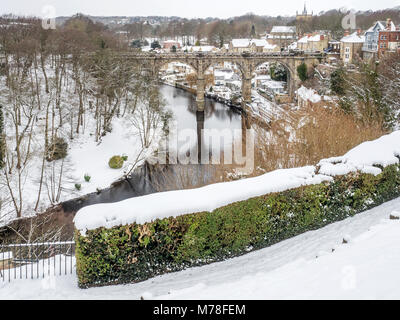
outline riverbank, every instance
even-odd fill
[[[64,241],[71,238],[73,234],[72,220],[77,210],[85,206],[100,203],[117,202],[129,198],[167,190],[184,188],[183,183],[176,181],[186,176],[196,177],[195,183],[204,185],[208,183],[207,177],[201,177],[202,173],[194,166],[190,168],[190,174],[180,173],[175,176],[171,170],[178,170],[176,166],[161,166],[157,168],[149,165],[145,162],[132,173],[129,178],[125,178],[123,169],[115,171],[107,167],[107,158],[101,161],[91,156],[92,161],[87,161],[78,175],[83,179],[84,173],[88,172],[91,176],[90,184],[84,181],[80,182],[82,186],[80,193],[72,188],[70,198],[64,199],[54,206],[50,206],[40,211],[43,213],[30,217],[25,217],[14,220],[7,225],[16,230],[22,230],[26,233],[31,232],[32,226],[38,229],[38,233],[48,229],[64,228],[62,235]],[[196,105],[195,96],[185,90],[169,85],[161,85],[161,91],[167,102],[167,106],[171,111],[179,129],[197,129],[199,124],[196,115]],[[240,129],[242,116],[239,112],[211,99],[206,98],[205,120],[201,125],[205,128],[226,129],[224,128]],[[106,135],[100,144],[91,146],[92,154],[118,154],[127,153],[131,148],[129,141],[119,148],[120,143],[114,146],[111,142],[118,139],[119,135],[130,139],[126,133],[130,131],[121,130],[116,126],[117,130]],[[107,182],[103,181],[101,185],[97,185],[96,181],[104,180],[101,174],[94,172],[91,168],[100,166],[115,176]],[[85,137],[91,137],[88,129]],[[130,155],[128,161],[134,159],[134,155]],[[73,152],[79,157],[79,152]],[[119,134],[112,138],[118,131]],[[111,146],[114,150],[110,153]],[[81,153],[85,149],[80,148]],[[0,233],[0,241],[2,236]]]

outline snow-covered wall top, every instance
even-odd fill
[[[343,175],[347,174],[351,172],[359,171],[376,175],[381,173],[381,169],[375,166],[377,165],[385,167],[394,164],[399,163],[400,151],[400,131],[396,131],[388,135],[383,136],[375,140],[365,142],[352,149],[343,156],[321,160],[318,166],[320,166],[319,173],[332,176]]]
[[[324,181],[332,181],[332,176],[345,174],[359,170],[367,173],[378,174],[382,171],[373,165],[387,166],[392,164],[399,163],[400,149],[400,130],[384,136],[376,140],[363,143],[348,152],[345,156],[321,160],[319,164],[320,168],[318,172],[316,167],[310,166],[298,168],[276,170],[257,177],[230,182],[214,184],[195,189],[164,192],[128,199],[117,203],[99,204],[86,207],[79,210],[74,219],[75,226],[84,236],[87,230],[93,230],[100,227],[110,228],[121,225],[136,223],[141,224],[168,217],[175,217],[180,215],[213,210],[231,203],[274,192],[278,192],[306,185],[318,184]]]
[[[85,207],[78,211],[74,219],[75,227],[83,234],[87,231],[102,227],[110,228],[115,226],[136,223],[142,224],[153,221],[158,218],[175,217],[180,215],[213,210],[231,203],[274,192],[278,192],[305,185],[318,184],[332,179],[331,177],[315,174],[315,167],[307,165],[307,167],[277,170],[257,177],[230,182],[218,183],[195,189],[172,191],[158,193],[132,198],[116,203],[98,204]]]

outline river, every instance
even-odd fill
[[[136,169],[130,178],[118,181],[108,188],[96,193],[92,193],[79,198],[70,200],[62,203],[64,212],[74,213],[82,207],[99,203],[106,203],[117,202],[129,198],[148,194],[161,191],[185,188],[188,184],[199,185],[203,185],[211,182],[211,174],[208,166],[200,165],[160,165],[154,166],[146,164]],[[236,110],[232,109],[225,105],[210,99],[206,98],[204,113],[197,113],[196,101],[194,95],[181,89],[166,85],[161,85],[160,89],[166,102],[166,108],[172,111],[173,119],[177,125],[178,133],[188,129],[195,132],[197,136],[197,142],[184,145],[182,143],[177,146],[180,153],[182,153],[182,147],[188,152],[197,152],[197,147],[199,144],[206,148],[210,147],[210,141],[205,141],[202,138],[202,133],[204,129],[229,130],[233,131],[242,128],[242,114]],[[215,150],[215,146],[211,147],[212,152],[219,152],[231,147],[223,144],[216,146],[221,150]],[[189,177],[191,181],[183,181]]]

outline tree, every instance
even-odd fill
[[[155,41],[151,43],[151,47],[154,51],[154,49],[158,49],[162,47],[161,46],[159,42],[157,41]]]
[[[297,72],[299,77],[302,82],[303,82],[308,79],[307,70],[307,66],[304,62],[297,67]]]
[[[252,25],[251,29],[250,38],[256,38],[256,32],[255,25]]]
[[[393,117],[390,125],[393,126],[396,121],[398,126],[400,123],[400,60],[400,53],[385,55],[384,59],[380,63],[378,67],[379,75],[377,81],[381,84],[382,90],[382,99],[388,109],[388,111]]]
[[[330,79],[330,88],[333,93],[339,96],[343,96],[345,93],[345,76],[343,67],[338,69],[332,72]]]
[[[270,75],[272,80],[279,81],[287,81],[287,71],[284,66],[280,65],[282,64],[273,63],[270,67]]]
[[[0,103],[0,169],[3,168],[4,164],[5,152],[5,141],[4,126],[4,122],[3,107]]]

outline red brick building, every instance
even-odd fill
[[[390,19],[388,19],[386,28],[383,30],[379,31],[378,48],[378,57],[381,58],[385,53],[390,52],[400,52],[400,28],[398,27],[394,28],[389,26],[393,25],[392,24]]]

